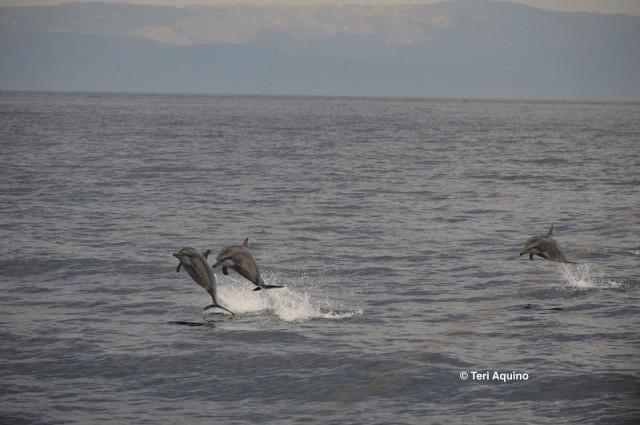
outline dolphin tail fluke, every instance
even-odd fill
[[[256,291],[260,289],[267,289],[282,288],[285,286],[281,285],[263,285],[258,287],[257,288],[253,290]]]
[[[211,304],[204,308],[205,311],[212,308],[219,308],[226,311],[232,315],[234,318],[235,314],[233,312],[226,308],[218,304],[214,303],[215,304]]]
[[[257,287],[252,290],[255,291],[259,291],[263,289],[267,289],[282,288],[285,286],[281,285],[261,285],[259,286],[255,286]]]

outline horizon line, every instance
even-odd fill
[[[374,94],[364,95],[317,94],[275,93],[227,93],[203,92],[199,93],[179,91],[159,91],[151,90],[132,91],[70,90],[42,89],[10,89],[0,87],[0,96],[7,94],[38,94],[92,96],[170,96],[197,97],[233,97],[256,98],[318,98],[333,99],[392,100],[421,101],[445,101],[507,103],[556,103],[579,104],[626,104],[633,105],[640,104],[640,98],[634,100],[630,99],[615,99],[604,98],[600,99],[590,98],[533,98],[510,96],[495,97],[471,96],[431,96],[379,95]]]

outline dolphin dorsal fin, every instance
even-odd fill
[[[248,240],[250,239],[246,238],[245,239],[243,242],[243,246],[245,247],[248,247]]]
[[[207,259],[208,259],[209,254],[210,256],[211,250],[212,249],[208,249],[208,250],[202,252],[204,253],[202,253],[206,260]]]
[[[551,225],[551,226],[546,236],[549,237],[553,236],[552,235],[553,229],[554,229],[554,225]]]

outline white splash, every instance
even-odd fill
[[[575,265],[569,264],[560,264],[559,269],[566,285],[572,287],[579,289],[587,289],[620,288],[623,284],[609,279],[603,274],[593,274],[591,267],[587,264],[579,264]]]
[[[261,313],[265,312],[273,314],[283,321],[303,321],[313,319],[332,319],[336,320],[349,318],[364,313],[361,309],[346,310],[337,308],[336,302],[329,299],[316,297],[306,291],[301,291],[289,286],[285,283],[267,279],[268,284],[285,284],[285,288],[253,291],[255,286],[246,281],[225,276],[225,283],[219,282],[217,289],[220,298],[224,305],[238,315],[250,313]]]

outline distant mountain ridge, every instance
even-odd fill
[[[456,0],[428,5],[370,6],[251,6],[247,5],[175,7],[96,3],[71,4],[47,7],[0,7],[0,89],[25,90],[137,91],[213,93],[426,96],[640,100],[640,17],[569,12],[551,12],[509,2]]]

